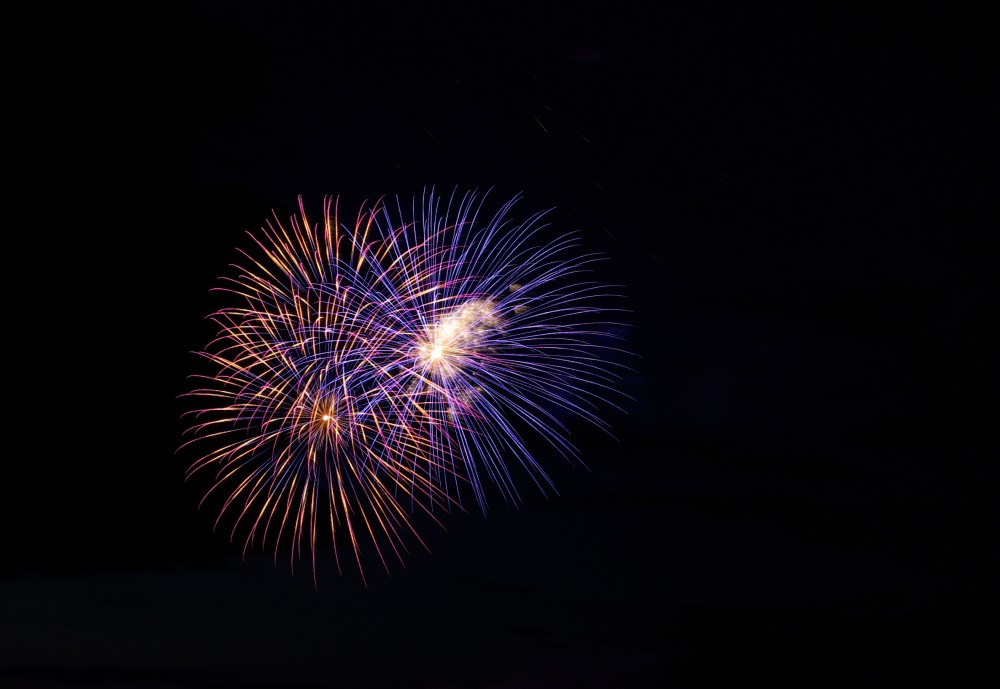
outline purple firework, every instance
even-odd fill
[[[293,562],[306,543],[314,566],[320,531],[332,534],[335,547],[343,531],[360,568],[362,539],[370,540],[385,566],[387,547],[401,560],[409,536],[419,540],[412,522],[415,512],[436,516],[462,506],[469,494],[485,513],[492,488],[508,503],[520,503],[517,474],[525,475],[545,493],[554,486],[530,450],[532,437],[541,439],[569,460],[580,460],[563,419],[573,415],[609,431],[599,412],[618,396],[617,330],[610,301],[618,292],[590,277],[599,256],[581,251],[576,233],[550,236],[543,211],[519,221],[512,216],[518,196],[489,213],[477,192],[442,197],[430,190],[404,207],[401,199],[363,204],[351,225],[341,223],[336,200],[326,197],[318,223],[310,222],[302,201],[286,227],[275,217],[255,235],[235,273],[220,288],[235,302],[211,315],[219,333],[200,353],[211,369],[187,395],[200,399],[186,441],[205,448],[188,473],[212,470],[216,479],[206,495],[223,493],[220,517],[234,511],[233,535],[246,522],[245,550],[255,542],[291,540]]]

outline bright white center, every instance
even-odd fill
[[[426,336],[416,347],[416,357],[419,363],[440,379],[448,379],[457,374],[479,347],[483,344],[491,329],[496,327],[499,322],[493,302],[485,300],[472,300],[443,315],[434,323],[428,326]]]

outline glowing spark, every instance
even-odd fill
[[[401,560],[410,537],[420,541],[412,522],[415,511],[436,517],[462,505],[469,490],[485,512],[490,485],[509,503],[519,503],[515,475],[518,468],[544,491],[552,483],[529,449],[528,436],[538,436],[566,458],[579,459],[561,416],[574,415],[607,430],[597,411],[617,392],[616,323],[608,318],[616,291],[587,277],[598,257],[578,252],[574,234],[542,240],[541,212],[518,224],[508,218],[516,197],[482,222],[483,198],[474,192],[444,199],[430,190],[408,216],[398,198],[395,213],[383,202],[362,206],[353,225],[341,224],[333,198],[326,198],[320,222],[310,222],[300,197],[300,214],[284,226],[276,217],[254,235],[237,271],[220,289],[231,302],[211,316],[219,332],[201,354],[209,370],[187,395],[207,404],[191,411],[190,442],[206,449],[191,465],[189,475],[212,470],[215,478],[205,497],[222,492],[220,516],[233,514],[232,536],[242,524],[249,527],[244,547],[271,542],[277,557],[282,541],[290,539],[293,563],[307,547],[315,576],[318,541],[325,530],[336,545],[346,542],[361,569],[363,540],[371,542],[384,567],[389,550]]]

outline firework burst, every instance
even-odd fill
[[[512,212],[516,197],[489,215],[479,193],[441,197],[431,190],[405,208],[400,199],[363,205],[351,224],[341,223],[336,201],[325,198],[319,223],[311,222],[300,197],[298,214],[285,225],[275,217],[255,234],[232,275],[220,287],[234,303],[211,315],[219,333],[200,353],[211,369],[187,395],[199,399],[185,443],[205,448],[188,472],[215,474],[205,497],[220,493],[220,515],[235,514],[231,537],[243,525],[247,533],[244,549],[259,544],[290,542],[293,562],[306,547],[316,572],[316,549],[323,533],[348,544],[360,569],[363,540],[370,541],[384,566],[390,553],[401,560],[411,538],[421,542],[412,522],[418,512],[434,520],[472,499],[486,512],[492,488],[506,503],[519,504],[518,474],[526,476],[545,494],[554,487],[529,448],[534,435],[572,461],[580,460],[563,419],[574,415],[608,431],[598,412],[618,396],[614,310],[607,303],[617,292],[589,277],[599,256],[581,252],[574,233],[545,238],[544,212],[515,222]]]

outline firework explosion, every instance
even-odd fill
[[[580,460],[561,418],[572,414],[608,431],[598,412],[616,394],[615,334],[607,301],[615,292],[588,277],[599,256],[580,253],[576,234],[542,240],[544,212],[518,222],[510,218],[516,196],[490,215],[477,192],[440,198],[431,190],[405,208],[400,200],[363,204],[352,225],[341,223],[336,200],[325,198],[319,223],[310,222],[300,196],[299,213],[285,226],[275,217],[255,235],[234,274],[219,288],[236,303],[211,315],[219,333],[200,354],[212,368],[187,395],[199,399],[186,441],[208,449],[190,466],[189,475],[211,470],[215,479],[205,495],[221,494],[220,516],[235,513],[232,538],[242,523],[248,531],[243,551],[256,543],[291,541],[293,564],[306,545],[315,571],[320,532],[348,544],[360,569],[362,541],[370,541],[385,567],[389,553],[401,560],[410,537],[421,543],[411,521],[417,512],[435,520],[472,498],[485,513],[491,488],[509,504],[518,504],[517,474],[525,475],[545,494],[554,486],[529,449],[529,437],[540,438],[569,460]]]

